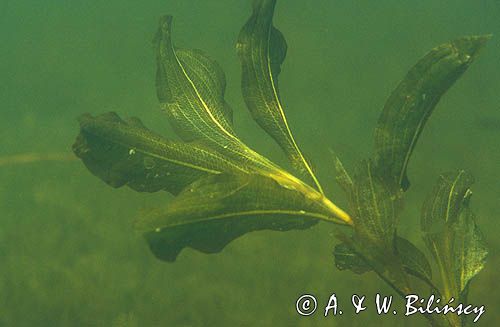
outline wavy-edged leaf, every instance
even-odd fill
[[[413,150],[425,124],[441,97],[467,69],[477,55],[479,50],[489,38],[489,36],[471,36],[461,38],[441,45],[433,49],[416,64],[392,93],[386,102],[375,131],[375,163],[380,175],[394,182],[405,191],[409,187],[409,183],[406,172],[407,166]]]
[[[242,71],[242,93],[248,108],[256,122],[280,145],[296,169],[302,172],[306,172],[314,182],[317,188],[322,192],[321,187],[309,163],[299,148],[293,136],[285,115],[279,94],[278,83],[278,76],[281,70],[281,65],[285,58],[287,49],[287,44],[281,32],[273,26],[272,21],[276,0],[258,0],[254,2],[253,13],[240,32],[237,43],[237,50],[241,61]]]
[[[441,176],[434,190],[425,203],[421,220],[424,239],[438,266],[443,284],[445,296],[458,298],[463,296],[471,279],[482,270],[487,254],[487,247],[483,237],[476,224],[474,215],[469,207],[469,203],[471,194],[470,187],[473,181],[471,174],[463,170],[455,172],[446,173]]]
[[[260,175],[232,175],[223,174],[205,177],[195,182],[178,195],[166,208],[153,211],[137,221],[137,228],[145,233],[146,238],[152,251],[158,258],[168,261],[174,261],[181,250],[187,246],[206,253],[213,253],[221,251],[227,244],[236,238],[251,231],[264,230],[286,231],[293,229],[304,229],[313,225],[319,220],[325,220],[332,221],[331,212],[321,204],[308,198],[298,191],[285,188],[274,180]]]
[[[406,272],[415,276],[423,280],[427,283],[431,284],[432,275],[431,266],[423,253],[409,241],[401,237],[396,237],[396,251],[401,260],[402,265]],[[343,270],[347,269],[359,274],[361,274],[372,270],[372,267],[359,255],[345,243],[340,243],[335,247],[334,252],[335,264],[339,270]]]
[[[175,194],[194,181],[207,175],[218,174],[223,171],[244,172],[245,168],[231,162],[220,154],[203,146],[194,144],[184,144],[169,141],[149,130],[136,117],[124,121],[116,114],[111,112],[95,117],[87,114],[80,117],[80,133],[73,147],[75,154],[80,157],[88,169],[95,175],[111,186],[116,187],[127,185],[135,190],[143,192],[155,192],[161,190],[166,190]]]
[[[274,179],[286,187],[293,188],[312,198],[321,199],[324,203],[328,202],[333,212],[345,221],[350,222],[349,216],[317,191],[245,145],[233,132],[230,120],[231,112],[224,98],[224,90],[225,86],[224,75],[216,63],[199,51],[173,49],[171,31],[172,16],[165,16],[160,21],[160,25],[157,35],[157,90],[158,96],[166,111],[172,124],[180,136],[185,140],[196,140],[203,143],[226,156],[230,160],[252,171]]]
[[[247,147],[235,134],[232,127],[232,110],[224,99],[224,94],[226,85],[225,76],[219,65],[200,50],[174,49],[172,42],[172,16],[165,16],[161,18],[156,38],[157,46],[157,63],[156,86],[158,98],[172,126],[178,135],[185,141],[191,141],[195,140],[204,143],[231,158],[232,160],[260,168],[269,169],[276,169],[276,165]]]
[[[174,49],[172,42],[172,16],[163,16],[160,21],[160,26],[156,36],[157,44],[157,64],[156,85],[158,98],[169,117],[171,124],[180,137],[187,141],[198,139],[205,141],[211,141],[222,146],[221,141],[235,138],[232,128],[232,112],[224,99],[224,94],[226,85],[224,73],[217,63],[199,50]]]

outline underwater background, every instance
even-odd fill
[[[168,137],[175,138],[166,118],[160,110],[155,91],[155,56],[152,42],[161,14],[174,14],[174,43],[181,47],[202,49],[219,62],[227,76],[226,100],[233,106],[236,131],[248,145],[289,168],[278,147],[251,119],[240,94],[240,66],[234,46],[239,31],[251,13],[251,0],[73,1],[18,1],[0,0],[0,318],[0,326],[373,326],[420,326],[428,323],[422,316],[378,316],[373,309],[354,316],[352,306],[341,316],[324,318],[320,310],[313,317],[300,317],[295,310],[295,301],[302,293],[314,293],[324,303],[335,292],[341,305],[349,302],[352,294],[365,294],[370,300],[375,293],[394,294],[373,272],[360,275],[335,269],[332,254],[337,226],[321,223],[305,231],[250,233],[229,244],[220,254],[207,255],[186,248],[172,265],[155,259],[141,236],[131,225],[141,211],[164,203],[172,197],[164,192],[145,194],[127,188],[113,189],[91,174],[70,150],[78,131],[77,117],[86,112],[96,114],[112,111],[124,116],[137,116],[152,129]],[[500,319],[498,281],[500,258],[500,142],[500,0],[410,1],[386,0],[382,1],[278,0],[274,23],[283,33],[289,46],[280,78],[280,89],[289,122],[302,149],[310,157],[329,196],[345,206],[346,201],[335,182],[330,147],[350,166],[370,152],[374,126],[386,98],[412,65],[433,47],[463,35],[494,34],[475,62],[442,99],[423,132],[408,170],[412,185],[405,198],[405,208],[397,231],[424,249],[419,230],[420,208],[440,173],[458,168],[469,169],[476,179],[473,189],[472,207],[490,248],[486,268],[471,282],[469,302],[487,306],[478,326],[494,326]],[[31,153],[58,157],[53,160],[33,160],[11,156]]]

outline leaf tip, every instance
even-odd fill
[[[492,34],[481,35],[469,36],[458,39],[452,42],[455,51],[456,51],[460,54],[462,58],[464,63],[469,64],[476,58],[480,50],[484,47],[487,42],[492,36]]]
[[[167,32],[168,32],[172,29],[171,28],[173,17],[172,15],[164,15],[160,17],[159,25],[161,30]]]
[[[172,15],[164,15],[160,17],[159,22],[159,26],[156,34],[153,40],[153,44],[158,45],[159,45],[163,42],[167,43],[167,45],[170,41],[171,35],[171,29],[173,17]]]

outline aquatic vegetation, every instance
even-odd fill
[[[342,209],[327,197],[311,165],[292,134],[279,94],[278,79],[287,48],[284,36],[272,23],[275,0],[260,0],[255,2],[252,14],[240,32],[236,46],[242,68],[242,92],[244,100],[254,119],[278,144],[290,160],[296,176],[244,144],[234,131],[231,108],[224,98],[225,76],[219,65],[202,51],[174,48],[172,41],[172,16],[162,17],[156,38],[157,69],[156,84],[158,98],[173,128],[182,141],[171,141],[148,129],[136,118],[121,119],[116,113],[106,113],[96,117],[85,114],[80,119],[80,132],[73,147],[75,153],[92,173],[113,187],[127,186],[139,192],[167,191],[177,196],[164,208],[156,209],[138,219],[135,226],[143,232],[154,256],[166,261],[174,261],[183,248],[188,247],[207,253],[219,252],[232,240],[252,231],[306,229],[321,221],[337,224],[338,238],[342,241],[334,249],[336,267],[359,273],[373,271],[402,296],[415,291],[410,281],[414,276],[446,299],[455,298],[466,301],[469,282],[483,267],[487,249],[469,206],[473,176],[463,170],[442,174],[424,206],[421,223],[423,236],[439,270],[440,282],[437,286],[432,280],[431,265],[424,253],[409,241],[397,235],[398,217],[401,211],[404,193],[411,186],[406,172],[413,150],[426,122],[442,96],[467,69],[490,36],[464,37],[435,47],[411,69],[387,100],[375,129],[373,154],[349,172],[338,157],[333,158],[337,181],[348,197],[348,210]],[[462,325],[457,316],[426,316],[434,325]]]

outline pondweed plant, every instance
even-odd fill
[[[472,179],[468,172],[461,170],[442,174],[423,207],[421,225],[424,240],[432,255],[439,273],[439,283],[432,282],[431,265],[423,252],[410,242],[397,234],[398,217],[401,211],[403,195],[410,185],[406,171],[413,150],[425,124],[441,97],[467,69],[489,36],[464,37],[434,48],[413,67],[387,100],[375,130],[373,154],[349,173],[335,156],[336,179],[347,195],[349,210],[344,210],[327,197],[309,162],[294,139],[279,95],[278,76],[288,48],[282,33],[271,24],[276,0],[257,0],[254,5],[252,14],[240,32],[236,46],[242,68],[242,92],[246,104],[256,122],[278,143],[290,160],[297,175],[292,174],[249,147],[235,133],[232,122],[232,109],[224,99],[225,76],[218,64],[201,51],[175,48],[172,43],[172,16],[162,17],[156,38],[157,71],[156,84],[158,98],[173,128],[182,141],[170,141],[146,128],[138,118],[121,119],[115,112],[94,117],[84,114],[80,119],[81,130],[73,149],[91,172],[113,187],[127,186],[139,192],[167,191],[177,196],[165,207],[153,211],[137,219],[137,227],[143,232],[152,252],[161,260],[174,261],[183,248],[188,247],[207,253],[219,252],[231,241],[251,231],[306,229],[321,221],[345,226],[338,229],[339,244],[334,249],[336,267],[359,273],[373,271],[402,296],[417,292],[410,282],[413,277],[422,280],[444,302],[453,298],[465,304],[470,281],[483,267],[487,250],[469,207]],[[458,326],[466,323],[461,315],[426,315],[433,325]]]

